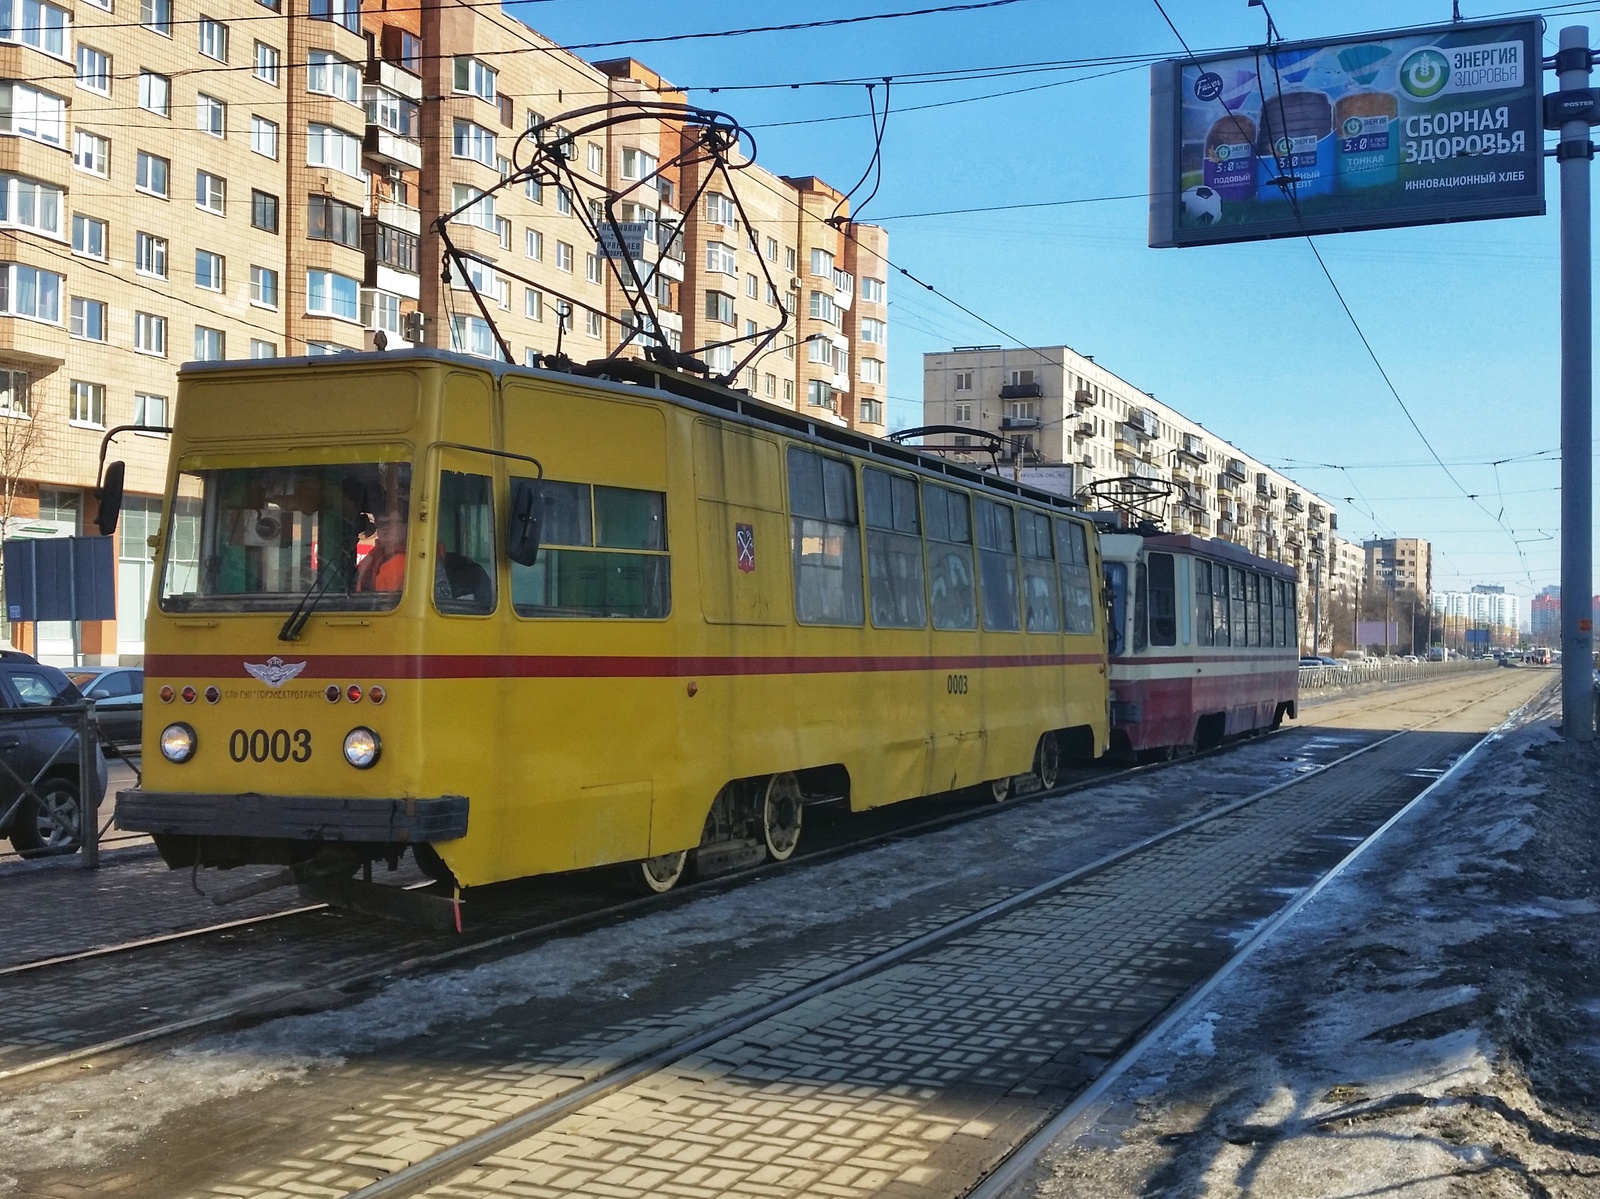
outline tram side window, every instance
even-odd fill
[[[513,609],[522,617],[593,616],[612,618],[660,619],[670,612],[670,561],[667,550],[664,494],[647,490],[544,480],[536,483],[543,497],[540,552],[533,566],[511,565]]]
[[[1148,559],[1149,571],[1149,636],[1151,644],[1157,646],[1176,646],[1176,584],[1174,558],[1169,554],[1150,554]]]
[[[1134,590],[1133,649],[1135,653],[1141,652],[1148,647],[1148,566],[1143,560],[1136,565],[1136,578]]]
[[[1061,630],[1060,580],[1055,558],[1050,517],[1021,508],[1018,513],[1025,629],[1032,633],[1055,633]]]
[[[1108,652],[1113,656],[1123,654],[1125,646],[1124,632],[1127,610],[1127,566],[1122,563],[1106,563],[1103,568],[1105,583],[1111,603]]]
[[[1297,622],[1298,612],[1295,582],[1287,580],[1283,582],[1285,605],[1285,617],[1284,638],[1281,644],[1285,646],[1298,646]]]
[[[929,588],[934,628],[942,630],[971,630],[978,627],[969,501],[967,495],[936,486],[924,485],[922,489],[928,560]]]
[[[1092,584],[1086,532],[1083,524],[1059,518],[1055,523],[1057,559],[1060,571],[1065,612],[1065,631],[1070,634],[1093,633],[1095,624],[1094,595]]]
[[[1275,633],[1272,622],[1271,603],[1271,579],[1264,575],[1252,575],[1251,580],[1251,593],[1256,602],[1257,621],[1256,628],[1256,638],[1252,643],[1270,647],[1274,643]]]
[[[1230,573],[1230,569],[1219,564],[1213,564],[1213,580],[1215,640],[1216,645],[1226,647],[1232,644],[1231,634]]]
[[[1017,631],[1020,627],[1020,614],[1016,535],[1012,507],[979,497],[976,501],[976,521],[980,566],[980,583],[984,628],[993,631]]]
[[[1235,567],[1230,573],[1231,599],[1231,624],[1234,647],[1244,647],[1250,644],[1250,636],[1247,592],[1246,571]]]
[[[869,599],[873,626],[885,628],[924,628],[926,624],[926,597],[923,550],[915,480],[873,468],[863,470],[865,500]]]
[[[791,515],[791,538],[794,563],[796,616],[800,623],[835,625],[861,625],[864,619],[859,521],[854,472],[849,463],[790,446],[787,457]]]
[[[495,610],[495,531],[491,480],[488,476],[443,470],[440,477],[439,514],[436,532],[439,555],[435,569],[435,605],[441,612],[455,614],[485,614]]]
[[[1195,621],[1198,644],[1207,646],[1216,644],[1213,619],[1212,563],[1196,558],[1193,563],[1195,583]]]

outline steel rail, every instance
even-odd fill
[[[689,1035],[623,1061],[594,1078],[347,1195],[345,1199],[389,1199],[412,1194],[673,1063],[806,1002],[881,971],[1062,888],[1095,875],[1185,833],[1324,774],[1396,740],[1488,700],[1509,688],[1501,688],[1421,723],[1374,740],[1315,769],[1145,837],[1088,863],[986,906],[779,997],[754,1006]]]
[[[280,1008],[299,994],[363,991],[391,978],[452,965],[468,957],[514,944],[540,941],[601,926],[636,913],[671,906],[746,880],[774,866],[768,862],[702,880],[658,896],[649,896],[424,955],[251,996],[248,1000],[1,1070],[1,1082],[110,1053],[200,1031]],[[1023,794],[1001,804],[983,804],[796,857],[783,865],[824,863],[894,841],[997,814],[1006,809],[1102,787],[1137,775],[1219,755],[1261,740],[1236,741],[1186,757],[1124,768],[1102,777]],[[1426,722],[1375,740],[1329,763],[1142,839],[1045,886],[1063,886],[1083,874],[1103,869],[1154,844],[1308,779],[1408,732],[1420,729],[1510,689],[1510,684]],[[0,977],[189,939],[325,909],[327,905],[317,904],[114,945],[5,968]],[[1284,731],[1312,733],[1315,725],[1291,730],[1266,730],[1265,736]]]
[[[983,1179],[964,1194],[963,1199],[1001,1199],[1034,1165],[1048,1147],[1085,1118],[1109,1089],[1151,1048],[1194,1016],[1218,987],[1260,949],[1307,904],[1331,884],[1396,825],[1462,769],[1485,746],[1516,726],[1530,709],[1559,683],[1557,679],[1478,740],[1437,778],[1356,845],[1348,854],[1256,929],[1220,967],[1183,997],[1055,1116],[1019,1144]],[[1510,688],[1501,688],[1486,699]]]

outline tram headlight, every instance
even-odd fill
[[[343,741],[343,753],[348,763],[359,769],[369,768],[377,762],[381,754],[381,742],[376,732],[364,726],[360,726],[348,732]]]
[[[185,723],[179,722],[168,725],[162,732],[159,741],[160,752],[168,761],[179,764],[186,762],[192,758],[198,745],[194,729]]]

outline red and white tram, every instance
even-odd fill
[[[1228,738],[1279,725],[1285,716],[1294,717],[1297,701],[1296,573],[1291,567],[1256,556],[1231,543],[1186,535],[1107,533],[1101,537],[1102,560],[1112,609],[1110,657],[1112,749],[1127,754],[1210,747]]]

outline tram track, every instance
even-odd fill
[[[739,885],[775,868],[768,863],[688,884],[666,895],[639,898],[417,954],[408,952],[397,957],[392,945],[364,954],[286,986],[259,988],[232,1002],[224,1002],[186,1016],[0,1068],[0,1082],[148,1044],[282,1014],[348,1003],[395,979],[454,966],[481,955],[580,933]],[[1230,753],[1241,746],[1262,743],[1259,737],[1177,760],[1126,767],[1053,788],[1019,795],[1004,804],[976,803],[929,818],[796,855],[784,868],[815,865],[972,821],[986,819],[1005,810],[1111,786],[1134,777]],[[328,911],[326,905],[312,904],[0,968],[0,980],[22,980],[52,970],[245,931],[295,918],[303,921]],[[1277,790],[1323,773],[1330,763],[1267,790],[1210,810],[1194,821],[1216,818]],[[1508,684],[1428,723],[1492,699],[1514,684]],[[1357,753],[1377,747],[1408,730],[1366,744]],[[1191,826],[1193,820],[1154,835],[1159,839]],[[363,922],[366,928],[392,934],[394,926]],[[1315,725],[1280,732],[1314,734]],[[1126,851],[1131,853],[1150,842],[1140,841]]]
[[[1311,771],[1174,825],[857,962],[813,982],[648,1050],[517,1114],[350,1193],[347,1199],[397,1199],[426,1192],[435,1184],[451,1180],[450,1195],[481,1193],[473,1172],[504,1176],[508,1162],[528,1155],[505,1152],[628,1089],[634,1088],[710,1050],[817,1000],[824,999],[935,951],[1070,888],[1091,881],[1158,849],[1325,776],[1494,697],[1479,696],[1422,724],[1377,738]],[[1261,926],[1221,968],[1179,1000],[1171,1018],[1157,1023],[1164,1029],[1201,999],[1250,952],[1417,803],[1517,718],[1515,714],[1452,758],[1445,769],[1321,876]],[[1059,1122],[1059,1112],[1052,1112],[1037,1128],[962,1192],[974,1199],[995,1199],[1022,1168],[1006,1164],[1023,1151],[1039,1152],[1047,1142],[1041,1135]],[[1137,1054],[1150,1038],[1141,1036],[1127,1054]],[[1081,1105],[1074,1100],[1066,1109],[1073,1112]]]

